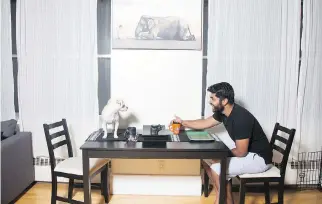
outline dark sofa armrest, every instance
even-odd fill
[[[1,187],[1,203],[7,203],[11,201],[17,197],[21,193],[35,180],[35,174],[33,162],[32,138],[32,134],[29,132],[19,132],[14,135],[6,139],[1,142]]]
[[[10,155],[5,155],[11,153],[17,153],[18,150],[23,151],[25,150],[30,152],[32,155],[32,133],[30,132],[19,132],[14,135],[9,137],[8,138],[1,141],[1,153],[2,157],[10,156],[14,156],[12,154]]]

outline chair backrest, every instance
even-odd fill
[[[53,171],[56,165],[56,161],[54,151],[55,149],[64,145],[67,145],[68,152],[68,156],[71,157],[73,157],[73,153],[71,144],[70,137],[67,125],[66,119],[62,119],[62,121],[60,121],[50,124],[43,124],[44,131],[45,135],[50,158],[51,170]],[[50,133],[50,129],[59,128],[59,127],[63,127],[63,130],[54,133]],[[66,138],[54,144],[52,142],[53,139],[58,138],[64,136]]]
[[[283,177],[285,176],[285,172],[291,148],[295,134],[296,130],[294,129],[289,129],[280,125],[279,123],[276,123],[274,128],[270,144],[273,150],[275,150],[282,154],[282,159],[281,163],[276,163],[280,170],[282,178]],[[283,137],[277,133],[280,131],[288,135],[288,138]],[[282,147],[277,144],[276,145],[276,141],[280,141],[280,142],[285,144],[285,148]]]

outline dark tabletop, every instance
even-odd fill
[[[195,151],[197,152],[201,150],[204,151],[211,151],[218,152],[220,151],[225,152],[230,150],[221,142],[216,141],[214,142],[166,142],[164,146],[155,146],[145,145],[141,142],[135,142],[113,141],[107,141],[103,142],[91,141],[87,141],[79,148],[83,150],[87,150],[106,151],[106,150],[113,151],[168,151]]]

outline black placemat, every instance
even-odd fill
[[[185,132],[180,132],[179,135],[180,142],[190,142],[190,141]]]
[[[127,130],[123,129],[118,129],[117,133],[118,137],[119,138],[114,138],[114,134],[115,133],[111,132],[107,134],[107,138],[103,138],[104,134],[102,133],[104,133],[102,129],[95,131],[85,140],[88,141],[95,141],[99,142],[112,141],[125,141],[127,140],[124,134],[124,132]],[[169,137],[168,142],[190,142],[190,141],[185,132],[181,132],[179,135],[179,141],[176,141],[172,139],[171,135],[167,136]],[[139,135],[138,142],[141,142],[145,140],[142,137],[142,135]],[[99,134],[97,135],[99,136],[95,136],[95,133]]]
[[[118,129],[117,133],[118,137],[119,138],[114,138],[114,132],[111,132],[107,133],[107,138],[103,138],[104,134],[103,130],[101,129],[96,131],[95,131],[85,140],[88,141],[99,141],[97,142],[104,141],[126,141],[126,139],[124,135],[125,129]],[[95,134],[97,133],[99,134],[96,138]]]

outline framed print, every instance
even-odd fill
[[[118,0],[113,1],[112,12],[112,28],[113,32],[112,49],[147,49],[170,50],[201,50],[202,36],[202,0]]]

